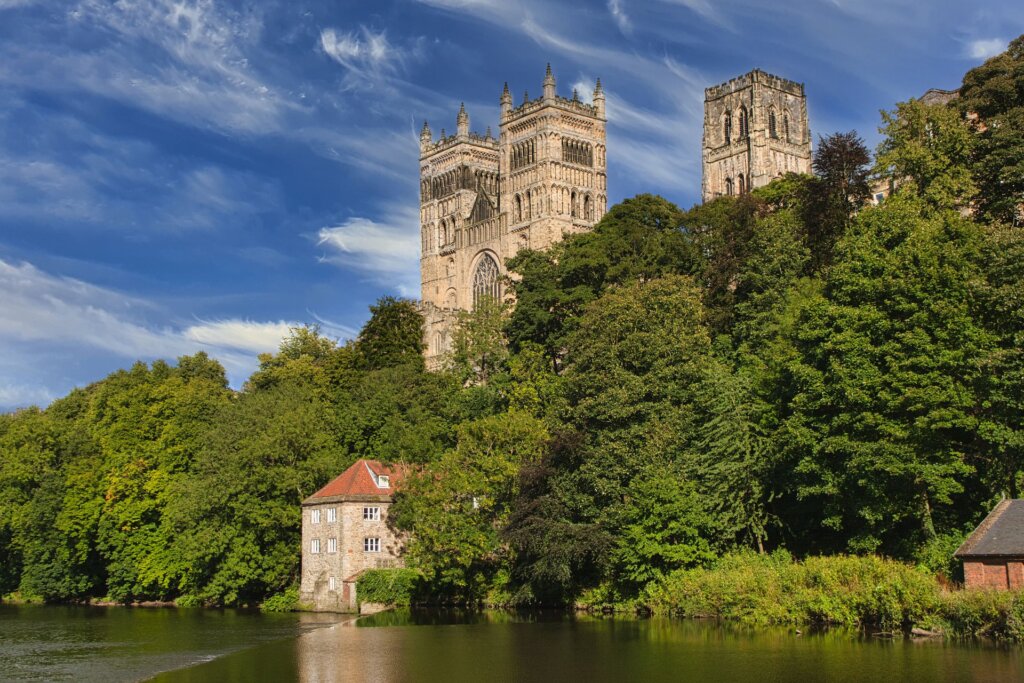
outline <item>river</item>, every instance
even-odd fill
[[[387,613],[357,620],[331,615],[265,615],[227,610],[0,606],[0,681],[152,681],[185,683],[247,681],[357,682],[566,681],[608,682],[645,681],[800,682],[816,681],[1001,682],[1024,681],[1024,649],[990,644],[876,638],[848,632],[799,634],[789,629],[746,629],[705,621],[574,618],[559,614],[488,614],[469,616],[447,613]]]

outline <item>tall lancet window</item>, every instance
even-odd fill
[[[495,301],[500,301],[501,296],[500,273],[497,262],[488,254],[484,254],[477,265],[473,278],[473,303],[475,308],[483,299],[489,298]]]

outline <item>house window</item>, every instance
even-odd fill
[[[311,554],[320,554],[320,539],[312,539],[311,544]]]
[[[380,507],[363,507],[363,519],[370,521],[380,521]]]
[[[336,589],[336,577],[332,576],[329,577],[328,585],[329,591],[335,591]]]
[[[380,538],[364,538],[364,552],[380,552]]]
[[[327,553],[337,553],[337,538],[329,538],[327,541]]]
[[[319,524],[321,521],[321,512],[318,508],[311,511],[311,523],[315,524]]]
[[[385,475],[378,475],[377,484],[379,488],[389,488],[390,484],[390,480],[389,476]]]
[[[327,508],[327,523],[333,523],[337,521],[337,508]]]

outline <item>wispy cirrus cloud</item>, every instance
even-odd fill
[[[232,318],[196,321],[190,324],[175,324],[167,320],[166,312],[152,302],[78,279],[54,275],[26,262],[13,262],[0,259],[0,290],[5,294],[0,300],[0,353],[7,362],[20,357],[33,357],[39,347],[45,347],[49,356],[101,354],[119,360],[118,366],[136,360],[170,359],[204,350],[222,362],[236,387],[256,368],[256,353],[275,351],[290,329],[301,323],[290,321],[260,321]],[[13,365],[4,365],[4,377],[0,377],[0,407],[24,405],[67,391],[69,386],[48,387],[30,379],[38,375],[31,370],[39,362],[33,359],[24,366],[29,376],[19,378]]]
[[[607,7],[610,14],[623,35],[628,36],[632,34],[632,23],[626,11],[624,0],[608,0]]]
[[[325,28],[320,33],[320,47],[327,56],[342,66],[349,72],[352,85],[361,82],[374,81],[395,74],[404,63],[406,56],[406,51],[390,43],[384,30],[378,31],[366,26],[362,26],[357,30],[345,32],[332,28]]]
[[[376,220],[364,217],[351,217],[334,226],[325,226],[317,232],[317,244],[325,250],[322,261],[360,272],[371,281],[393,289],[405,296],[416,296],[419,287],[418,266],[420,244],[419,235],[419,213],[414,206],[403,205],[385,210],[382,217]]]

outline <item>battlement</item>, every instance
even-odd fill
[[[439,137],[436,141],[432,140],[421,144],[421,159],[423,159],[456,146],[458,143],[467,143],[476,145],[497,152],[499,145],[499,141],[488,133],[484,134],[480,134],[475,132],[471,132],[463,137],[456,134]]]
[[[705,88],[705,100],[716,99],[749,87],[756,83],[763,84],[775,89],[783,91],[796,96],[804,96],[804,84],[789,80],[763,71],[759,69],[755,69],[747,73],[732,79],[720,85]]]
[[[588,104],[578,99],[567,98],[560,96],[556,96],[554,100],[554,104],[559,107],[574,113],[590,117],[599,117],[598,110],[595,105]],[[545,106],[545,97],[541,97],[525,102],[518,107],[512,109],[509,112],[505,121],[511,121],[533,113],[539,110]]]

